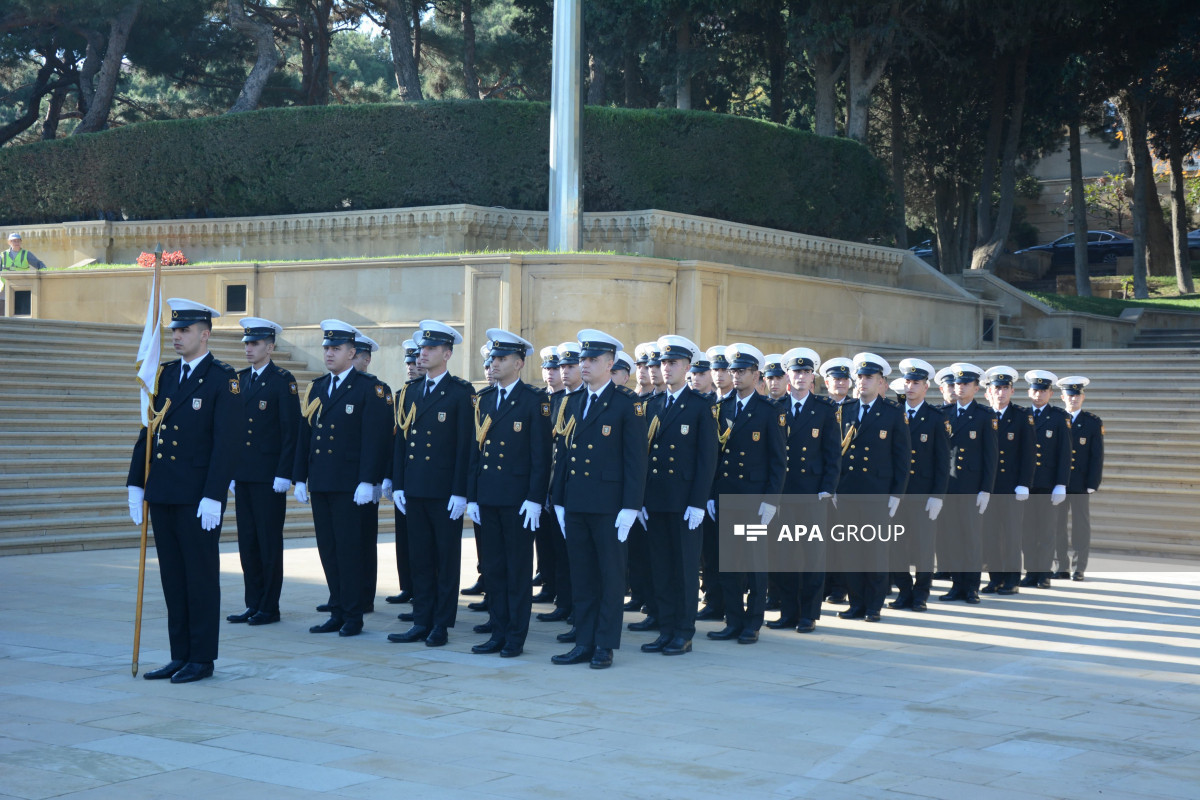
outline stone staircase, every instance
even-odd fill
[[[1102,485],[1091,501],[1094,549],[1129,555],[1162,555],[1200,560],[1200,415],[1195,413],[1195,400],[1200,394],[1200,375],[1195,366],[1200,358],[1200,348],[1158,348],[1140,351],[1132,349],[1090,350],[1008,350],[977,352],[914,352],[938,368],[963,359],[986,369],[1003,363],[1021,373],[1034,368],[1047,369],[1062,377],[1079,374],[1091,379],[1084,408],[1100,416],[1105,426],[1105,465]],[[1028,407],[1027,383],[1020,381],[1014,400]],[[1052,403],[1062,406],[1057,391]],[[897,353],[893,365],[903,356]]]
[[[1182,328],[1176,329],[1162,328],[1140,329],[1130,344],[1130,348],[1187,348],[1200,349],[1200,328]]]
[[[141,327],[0,318],[0,417],[5,423],[0,432],[0,554],[9,554],[136,545],[141,532],[128,519],[125,483],[131,450],[140,426],[134,371]],[[217,331],[211,339],[213,355],[239,369],[246,365],[237,330]],[[285,536],[312,536],[312,521],[308,508],[290,499]],[[290,360],[286,342],[281,342],[274,361],[294,373],[302,387],[316,375],[302,362]],[[234,498],[230,496],[222,537],[235,540]],[[169,339],[165,338],[164,360],[173,357]],[[390,531],[391,515],[384,512],[380,520]]]

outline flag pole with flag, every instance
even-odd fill
[[[152,284],[145,325],[138,352],[137,381],[139,385],[141,423],[146,429],[146,439],[143,489],[150,470],[152,442],[154,423],[153,404],[158,388],[158,377],[161,347],[161,267],[163,247],[160,243],[156,246]],[[135,678],[138,673],[138,668],[149,519],[148,504],[143,497],[138,577],[132,662],[132,673]]]

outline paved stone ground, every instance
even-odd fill
[[[1197,646],[1200,573],[1110,573],[1096,557],[1088,580],[970,606],[934,604],[928,613],[886,612],[883,625],[824,618],[815,635],[767,632],[754,647],[705,640],[703,622],[694,653],[674,659],[637,652],[649,634],[628,634],[611,670],[551,666],[548,658],[566,649],[552,638],[566,626],[534,622],[524,658],[470,655],[469,647],[485,638],[468,632],[484,615],[464,610],[446,648],[389,644],[385,634],[407,628],[381,600],[395,591],[390,542],[381,544],[381,598],[364,635],[351,639],[306,633],[322,617],[310,609],[325,596],[313,540],[288,541],[282,623],[254,629],[224,624],[216,677],[183,687],[131,678],[129,663],[137,550],[112,550],[0,558],[0,795],[27,798],[310,798],[484,797],[677,798],[702,795],[744,798],[1056,798],[1197,797],[1200,792],[1200,654]],[[153,558],[148,570],[142,671],[167,661],[165,617]],[[234,547],[222,548],[224,613],[240,611],[241,579]],[[473,576],[474,548],[464,541],[464,564]]]

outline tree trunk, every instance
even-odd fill
[[[908,249],[906,217],[905,182],[905,132],[903,110],[903,95],[897,83],[893,78],[891,85],[890,99],[891,157],[892,187],[894,202],[894,233],[897,248]]]
[[[835,110],[836,106],[836,88],[846,65],[846,57],[827,49],[820,49],[813,58],[814,87],[815,93],[814,118],[814,131],[820,136],[836,136]]]
[[[592,52],[589,57],[588,90],[586,104],[591,105],[604,105],[606,94],[606,63],[602,55]]]
[[[1181,141],[1183,134],[1180,120],[1184,112],[1177,103],[1174,112],[1169,116],[1168,141],[1168,154],[1171,172],[1170,191],[1171,195],[1172,227],[1177,287],[1180,294],[1192,294],[1195,290],[1190,263],[1187,238],[1189,215],[1186,202],[1184,181],[1186,177],[1182,166],[1183,152]]]
[[[91,105],[73,134],[84,134],[98,131],[104,128],[107,124],[124,54],[127,41],[141,6],[141,0],[132,0],[112,19],[104,55],[99,71]]]
[[[970,245],[971,195],[969,187],[956,183],[953,178],[943,178],[934,182],[935,223],[939,269],[945,274],[961,274],[968,258]]]
[[[418,68],[414,52],[413,38],[410,26],[410,8],[400,0],[386,0],[385,9],[385,21],[389,34],[389,42],[399,97],[402,102],[419,101],[423,99]]]
[[[80,69],[79,82],[79,113],[84,116],[91,107],[95,91],[94,81],[102,63],[105,41],[104,37],[99,31],[93,30],[82,31],[87,41],[84,61]]]
[[[880,40],[875,34],[852,36],[849,43],[849,62],[847,83],[846,137],[865,144],[867,137],[871,96],[875,87],[881,79],[889,59],[894,35],[890,31]]]
[[[769,11],[771,18],[768,23],[765,41],[765,48],[768,67],[771,122],[782,124],[784,120],[785,76],[787,53],[786,24],[782,16],[782,6],[777,6]]]
[[[298,19],[301,42],[302,66],[301,91],[301,104],[313,106],[329,104],[330,92],[329,57],[331,34],[328,26],[334,0],[317,0],[299,14]]]
[[[676,109],[687,110],[692,109],[691,92],[691,71],[690,60],[692,47],[690,33],[691,21],[690,14],[684,12],[676,20]]]
[[[480,85],[476,69],[476,38],[473,17],[472,0],[461,0],[461,22],[463,30],[464,47],[463,56],[463,66],[464,88],[468,99],[477,100],[481,98]]]
[[[981,245],[991,238],[993,228],[991,204],[995,178],[995,167],[999,160],[1001,143],[1008,100],[1008,60],[1004,58],[998,68],[992,70],[993,84],[988,127],[981,166],[981,180],[976,212],[977,226]]]
[[[36,122],[40,113],[41,99],[47,92],[47,85],[53,71],[53,65],[50,58],[45,58],[42,66],[37,73],[23,115],[0,127],[0,144],[6,143],[26,130]]]
[[[1148,195],[1152,189],[1153,179],[1147,145],[1147,133],[1143,100],[1134,97],[1130,90],[1125,90],[1117,97],[1117,107],[1122,119],[1125,130],[1128,154],[1134,170],[1134,186],[1132,207],[1133,249],[1133,278],[1135,299],[1148,299],[1147,270],[1147,243]]]
[[[52,140],[56,138],[59,124],[61,119],[61,111],[66,99],[67,91],[65,87],[51,93],[46,114],[43,120],[41,139],[46,140]]]
[[[255,110],[259,105],[263,90],[272,73],[278,68],[282,60],[274,41],[274,28],[266,23],[252,21],[245,13],[243,0],[229,0],[229,15],[231,26],[240,33],[247,36],[255,43],[256,53],[255,63],[247,77],[240,94],[228,113],[236,113]]]
[[[413,50],[413,60],[416,68],[419,74],[421,59],[421,14],[426,4],[423,0],[412,0],[411,4],[412,14]]]
[[[1026,46],[1017,59],[1013,67],[1012,86],[1012,103],[1008,116],[1000,174],[1000,200],[994,224],[985,244],[977,248],[972,256],[972,268],[985,270],[994,273],[1010,233],[1016,192],[1016,172],[1026,93],[1026,77],[1030,47]],[[976,234],[982,240],[982,231]]]
[[[1084,183],[1082,173],[1080,133],[1078,116],[1074,116],[1068,124],[1069,140],[1069,156],[1073,227],[1075,232],[1074,253],[1074,269],[1076,280],[1076,292],[1079,297],[1092,297],[1089,273],[1087,245],[1087,214]]]
[[[1175,276],[1175,259],[1172,233],[1164,214],[1153,173],[1151,173],[1151,182],[1148,196],[1147,239],[1148,256],[1147,267],[1148,276]]]

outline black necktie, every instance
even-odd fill
[[[859,422],[861,423],[864,418],[869,412],[870,406],[868,405],[864,406],[860,406]]]
[[[500,389],[497,394],[497,402],[496,409],[497,413],[501,410],[505,397],[505,389]]]
[[[1041,408],[1036,408],[1035,407],[1034,412],[1035,421],[1039,419],[1040,419],[1040,415],[1042,410]]]
[[[958,410],[957,417],[960,418],[964,415],[964,410],[962,406],[958,406]]]
[[[184,383],[188,378],[190,374],[191,370],[190,365],[185,362],[182,366],[180,384]]]
[[[432,380],[428,380],[426,390],[425,397],[428,397],[432,392],[436,383]]]
[[[908,412],[908,418],[911,423],[915,418],[916,409],[909,408],[907,414]]]
[[[586,418],[590,411],[592,405],[596,398],[596,395],[593,393],[589,393],[587,401],[585,407],[583,417]]]
[[[340,377],[335,375],[331,382],[330,397],[335,392],[339,384]]]
[[[252,371],[251,378],[251,386],[252,386],[257,382],[258,376],[259,376],[257,372]]]
[[[665,409],[664,413],[669,412],[670,409],[674,401],[674,396],[669,394],[666,402]]]
[[[798,402],[793,403],[792,412],[793,410],[793,418],[797,418],[799,416],[801,409],[801,404]]]
[[[736,419],[741,410],[742,404],[740,400],[735,400],[734,408],[733,419],[737,420]]]

